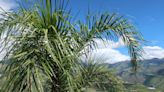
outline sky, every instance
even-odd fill
[[[144,51],[145,49],[146,54],[144,54],[144,58],[146,59],[159,58],[164,58],[164,36],[163,38],[164,30],[164,11],[163,13],[164,5],[164,0],[70,0],[70,6],[74,14],[78,13],[78,17],[79,19],[80,17],[81,21],[87,12],[89,6],[90,10],[95,14],[99,12],[107,12],[112,13],[114,12],[124,16],[130,20],[142,34],[147,41],[148,41],[145,46],[143,46]],[[108,63],[113,63],[122,61],[129,60],[129,57],[127,53],[127,49],[125,49],[125,46],[120,39],[116,42],[108,41],[108,40],[106,41],[113,45],[111,46],[104,46],[100,40],[98,39],[94,39],[99,43],[99,47],[100,48],[95,51],[93,51],[94,56],[101,56],[101,55],[106,57]],[[0,7],[1,7],[8,11],[12,9],[18,5],[13,1],[15,0],[0,0]]]

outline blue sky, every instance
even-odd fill
[[[76,13],[79,9],[80,13],[79,16],[84,15],[87,11],[89,5],[94,13],[99,11],[104,12],[102,11],[116,12],[120,13],[120,14],[125,16],[131,20],[136,26],[138,29],[143,35],[146,40],[150,41],[151,42],[146,44],[151,45],[157,45],[163,47],[164,47],[164,38],[162,34],[164,34],[164,11],[163,13],[164,5],[164,0],[69,0],[72,1],[71,4],[75,12],[76,10]]]
[[[83,18],[87,12],[89,6],[92,13],[105,12],[115,12],[128,18],[137,28],[143,35],[145,39],[145,40],[150,41],[146,44],[147,45],[143,47],[146,53],[148,53],[144,56],[146,59],[157,58],[163,58],[164,56],[164,36],[163,38],[164,30],[164,11],[163,13],[164,5],[164,0],[70,0],[70,6],[73,12],[73,14],[76,14],[78,11],[78,18],[83,19]],[[127,56],[127,52],[123,45],[121,43],[123,42],[119,41],[121,42],[115,42],[113,48],[103,47],[100,41],[99,43],[101,48],[97,51],[99,52],[93,52],[96,54],[100,53],[100,52],[106,55],[107,55],[107,57],[115,57],[113,60],[117,62],[117,61],[126,60],[130,57]],[[3,9],[9,10],[17,6],[14,0],[0,0],[0,7],[5,8]],[[111,56],[109,55],[110,52],[113,55]]]

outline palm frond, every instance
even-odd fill
[[[5,81],[2,88],[2,92],[43,92],[47,89],[46,91],[57,92],[64,92],[68,91],[73,92],[82,92],[81,87],[93,86],[99,88],[107,87],[101,82],[106,80],[110,81],[113,79],[106,78],[113,74],[109,74],[107,69],[94,63],[89,64],[86,66],[79,64],[79,57],[85,54],[87,56],[88,51],[89,53],[92,49],[96,47],[96,43],[94,42],[94,38],[104,39],[104,34],[107,34],[107,39],[109,36],[111,40],[120,37],[128,47],[130,56],[131,56],[134,66],[136,66],[136,61],[140,59],[142,52],[141,44],[143,40],[142,36],[133,28],[135,27],[125,19],[115,14],[103,14],[99,17],[95,16],[86,18],[88,19],[86,24],[81,22],[72,22],[72,18],[69,8],[67,11],[67,4],[69,3],[62,0],[37,0],[37,2],[33,1],[33,3],[28,7],[23,7],[19,10],[14,12],[4,12],[0,14],[4,17],[0,20],[0,33],[2,42],[4,49],[1,50],[6,52],[3,62],[4,62],[3,70]],[[48,88],[44,88],[47,82]],[[91,74],[93,78],[88,78]],[[22,2],[24,3],[29,5],[28,2]],[[77,73],[79,77],[75,79],[78,76],[74,75]],[[81,72],[75,72],[78,70]],[[93,76],[96,75],[97,77]]]
[[[80,34],[82,35],[81,38],[87,41],[86,42],[86,43],[91,42],[95,43],[93,39],[96,38],[103,39],[101,40],[106,39],[114,40],[120,38],[122,39],[122,40],[125,44],[128,49],[130,57],[131,57],[132,65],[133,65],[135,70],[137,69],[137,61],[141,60],[143,52],[142,45],[145,41],[140,33],[135,29],[134,25],[133,25],[125,18],[114,13],[115,14],[111,14],[106,13],[99,15],[101,17],[94,16],[90,16],[89,21],[88,19],[86,20],[88,23],[88,20],[90,24],[88,25],[86,25],[82,23],[79,24],[80,28]],[[86,27],[90,26],[89,25],[93,25],[92,26],[90,29]],[[94,47],[96,46],[95,44]]]

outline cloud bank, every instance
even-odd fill
[[[95,42],[97,42],[98,48],[99,49],[94,50],[91,52],[93,56],[91,57],[93,57],[97,58],[95,57],[105,58],[105,62],[108,63],[116,63],[118,62],[130,60],[130,57],[127,55],[122,54],[119,50],[115,49],[121,47],[125,47],[125,45],[121,39],[118,40],[118,42],[116,42],[109,40],[104,40],[104,42],[99,39],[95,39]],[[161,59],[164,58],[164,48],[157,46],[144,46],[143,49],[144,50],[143,59],[150,59],[157,58]]]
[[[101,60],[103,61],[102,62],[108,63],[112,63],[111,64],[123,61],[130,60],[130,57],[123,54],[119,51],[111,48],[104,48],[102,49],[98,49],[93,51],[92,54],[93,55],[92,58],[94,55],[94,58],[105,58]]]
[[[97,44],[97,46],[98,48],[92,51],[91,54],[93,58],[103,58],[103,62],[108,63],[115,63],[123,61],[130,60],[130,57],[121,53],[121,52],[117,50],[117,48],[122,47],[126,46],[125,45],[122,40],[120,37],[119,40],[116,42],[109,40],[105,40],[105,38],[103,42],[101,39],[94,39],[94,40]]]
[[[150,59],[157,58],[161,59],[164,58],[164,48],[157,46],[147,46],[143,47],[143,48],[145,52],[143,56],[144,59]]]

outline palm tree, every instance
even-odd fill
[[[5,81],[2,88],[2,92],[46,92],[49,88],[51,92],[81,92],[84,86],[79,82],[75,78],[75,74],[81,74],[82,72],[78,62],[81,61],[79,57],[83,55],[87,55],[88,52],[92,51],[93,48],[96,48],[96,44],[94,40],[96,37],[102,40],[105,38],[112,40],[118,38],[122,39],[126,45],[129,51],[134,69],[136,69],[137,65],[137,61],[141,59],[142,49],[141,44],[143,40],[142,36],[135,30],[134,26],[130,23],[123,17],[117,14],[103,13],[99,15],[94,15],[88,14],[85,22],[74,21],[70,11],[67,7],[68,2],[64,0],[41,0],[31,1],[30,4],[26,0],[22,3],[30,6],[26,7],[20,4],[20,7],[18,11],[8,12],[5,11],[1,13],[2,18],[0,20],[0,31],[1,39],[3,46],[1,52],[6,51],[5,55],[3,59],[4,66],[2,67],[4,71],[3,77],[5,77]],[[86,79],[81,76],[81,80],[83,81]],[[45,87],[45,84],[50,85],[50,86]],[[6,59],[9,62],[5,62]],[[106,37],[103,36],[106,35]]]

